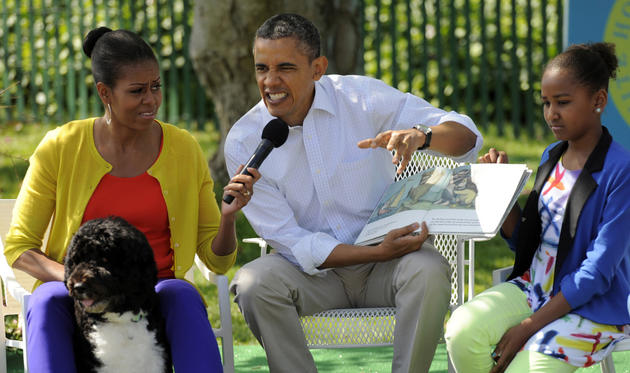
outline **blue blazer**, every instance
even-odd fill
[[[607,129],[603,126],[603,132],[598,143],[586,162],[569,196],[561,229],[554,276],[553,295],[561,291],[572,308],[572,312],[599,323],[614,325],[630,324],[628,305],[630,301],[630,152],[613,140]],[[568,142],[558,142],[551,145],[544,151],[532,191],[529,196],[518,226],[508,243],[515,252],[514,270],[508,279],[519,276],[529,269],[541,239],[541,220],[538,210],[538,201],[543,185],[568,146]]]

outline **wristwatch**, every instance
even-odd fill
[[[413,128],[422,132],[425,136],[425,143],[416,150],[421,150],[425,149],[429,147],[431,142],[432,132],[431,128],[427,126],[420,124],[413,126]]]

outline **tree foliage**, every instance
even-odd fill
[[[466,113],[480,126],[485,129],[493,122],[502,134],[508,124],[514,133],[526,132],[534,136],[543,125],[541,110],[536,109],[539,95],[542,70],[547,60],[560,51],[562,39],[562,0],[535,1],[531,0],[451,0],[447,1],[417,0],[365,0],[364,25],[365,74],[380,78],[404,91],[411,92],[442,108]]]
[[[313,21],[321,31],[323,48],[330,61],[329,72],[350,73],[355,72],[359,64],[360,28],[357,3],[352,1],[340,2],[332,0],[290,1],[279,0],[253,1],[233,1],[209,0],[195,2],[194,19],[190,47],[190,53],[197,75],[204,86],[215,107],[222,137],[219,149],[210,163],[215,179],[227,180],[223,155],[223,143],[229,128],[260,99],[254,78],[254,69],[252,48],[255,31],[266,19],[275,14],[288,12],[301,14]]]
[[[562,34],[562,0],[310,0],[306,1],[270,0],[259,1],[215,0],[3,0],[0,20],[0,89],[15,83],[0,99],[0,118],[2,122],[51,122],[59,124],[72,119],[103,114],[103,109],[95,92],[89,61],[81,51],[82,39],[89,29],[99,26],[130,29],[141,34],[155,50],[161,63],[164,99],[159,117],[170,122],[201,126],[215,118],[223,132],[258,99],[254,84],[251,51],[252,34],[263,20],[277,12],[298,12],[312,19],[322,31],[325,53],[331,61],[329,72],[362,73],[380,78],[404,91],[413,92],[438,106],[467,113],[483,128],[494,122],[503,132],[507,128],[532,134],[544,126],[539,110],[535,110],[543,64],[560,49]],[[193,71],[189,50],[197,65]]]

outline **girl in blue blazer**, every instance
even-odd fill
[[[542,77],[541,95],[545,120],[558,140],[544,151],[532,191],[523,210],[517,205],[510,213],[502,227],[502,234],[515,254],[514,268],[506,283],[490,288],[456,310],[447,324],[446,336],[447,348],[457,372],[569,372],[598,363],[610,353],[616,343],[630,335],[630,315],[628,309],[630,289],[630,153],[614,140],[601,122],[601,114],[608,102],[608,85],[610,78],[615,78],[618,64],[614,45],[609,43],[575,44],[549,62]],[[508,163],[506,152],[491,149],[488,153],[479,158],[479,162]]]

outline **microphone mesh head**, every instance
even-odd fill
[[[275,118],[268,122],[264,128],[262,132],[261,138],[271,141],[274,147],[278,147],[284,144],[287,139],[289,131],[288,125],[282,120],[278,118]]]

